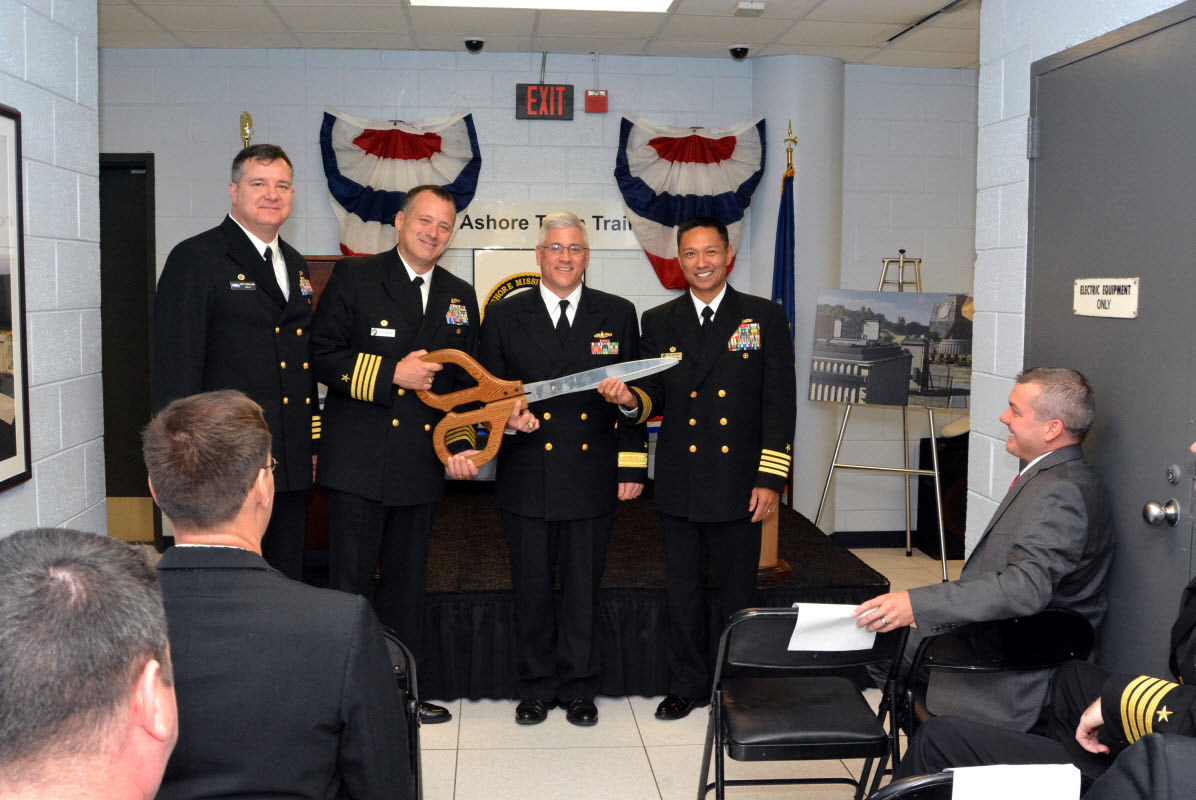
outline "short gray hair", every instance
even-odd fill
[[[584,244],[589,248],[588,233],[584,221],[573,213],[561,211],[548,214],[542,222],[537,242],[537,246],[543,246],[549,231],[556,229],[576,228],[581,230]]]
[[[1033,368],[1022,371],[1015,381],[1020,384],[1034,383],[1040,387],[1040,393],[1033,404],[1037,420],[1041,424],[1057,418],[1061,421],[1066,431],[1079,441],[1083,440],[1092,424],[1096,409],[1093,389],[1086,377],[1077,370],[1065,368]]]

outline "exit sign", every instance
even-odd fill
[[[574,92],[574,85],[552,84],[516,84],[516,119],[549,120],[573,120]]]

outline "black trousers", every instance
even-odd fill
[[[262,542],[263,556],[270,565],[289,578],[302,581],[307,511],[307,490],[275,493],[272,514]]]
[[[734,611],[756,605],[757,578],[761,541],[761,524],[746,519],[720,523],[697,523],[671,515],[659,514],[667,567],[666,594],[669,620],[668,635],[668,661],[670,669],[670,693],[686,697],[707,697],[711,690],[713,667],[708,654],[712,635],[717,636]],[[718,584],[718,631],[709,631],[706,598],[707,580],[711,561]]]
[[[1102,685],[1110,673],[1088,662],[1073,661],[1065,664],[1056,671],[1051,691],[1051,700],[1037,726],[1042,735],[1013,731],[959,717],[947,716],[934,717],[917,730],[893,778],[936,773],[952,767],[1004,764],[1048,764],[1071,763],[1077,765],[1087,782],[1101,775],[1111,765],[1116,749],[1109,755],[1096,755],[1084,750],[1074,737],[1082,712],[1100,696]]]
[[[517,679],[520,700],[558,700],[567,703],[576,699],[593,700],[600,686],[599,617],[598,598],[614,514],[589,519],[552,521],[502,512],[502,525],[509,547],[518,642]],[[562,605],[558,627],[553,579],[559,565]]]
[[[401,639],[418,657],[422,641],[425,587],[427,571],[429,536],[434,517],[435,503],[394,507],[350,493],[329,489],[328,494],[329,516],[329,571],[331,588],[359,594],[371,599],[374,610],[382,624],[393,628]],[[376,585],[374,579],[376,569],[378,574]]]

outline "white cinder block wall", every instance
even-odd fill
[[[98,180],[97,18],[96,3],[0,0],[0,102],[22,112],[25,289],[30,385],[32,480],[0,493],[0,535],[27,527],[63,525],[106,533],[101,364]]]
[[[1008,431],[998,421],[1017,372],[1022,368],[1028,208],[1028,162],[1025,156],[1025,133],[1030,104],[1030,65],[1035,61],[1177,4],[1174,0],[1122,0],[1112,3],[1096,0],[982,0],[978,112],[975,298],[976,302],[972,432],[969,455],[968,548],[973,547],[1017,471],[1017,461],[1003,450]]]
[[[540,55],[394,51],[246,50],[104,50],[100,53],[102,115],[100,137],[102,151],[153,151],[156,155],[157,250],[159,269],[177,241],[216,225],[229,209],[228,167],[241,145],[238,130],[239,113],[248,109],[255,121],[254,141],[280,144],[297,164],[295,210],[281,234],[304,254],[339,253],[337,224],[329,203],[317,137],[325,105],[368,119],[426,120],[468,108],[473,114],[483,159],[476,200],[551,201],[566,209],[575,202],[620,202],[613,172],[622,112],[673,125],[721,126],[751,119],[751,63],[719,59],[602,57],[599,83],[611,92],[610,114],[588,116],[583,109],[584,90],[594,82],[591,56],[549,55],[545,79],[575,84],[577,107],[574,121],[535,122],[514,120],[514,84],[539,80]],[[641,252],[595,251],[588,274],[589,285],[629,297],[641,311],[673,296],[661,286]],[[472,251],[452,248],[442,263],[466,279],[472,279]],[[748,286],[751,258],[747,248],[731,278],[738,287]]]
[[[900,249],[922,260],[922,289],[928,292],[971,292],[974,260],[976,104],[977,73],[971,70],[895,68],[847,64],[844,115],[843,210],[841,289],[876,290],[883,257],[897,257]],[[905,530],[904,479],[880,474],[844,471],[837,473],[834,486],[835,526],[839,532]],[[857,408],[851,416],[840,461],[902,467],[902,415],[898,409]],[[910,464],[918,466],[918,440],[927,435],[927,414],[917,409],[910,411]],[[941,427],[961,414],[936,410],[936,426]],[[911,483],[911,513],[916,516],[916,481]]]

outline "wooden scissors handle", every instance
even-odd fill
[[[433,441],[435,452],[443,464],[447,464],[452,455],[448,449],[446,442],[449,432],[458,428],[480,424],[485,425],[489,434],[485,448],[469,458],[478,468],[493,460],[501,445],[506,425],[515,404],[520,401],[521,397],[510,398],[493,401],[479,408],[463,412],[449,411],[437,425],[433,433]]]
[[[452,455],[447,446],[447,436],[453,429],[480,424],[485,425],[489,433],[486,447],[469,458],[478,468],[492,460],[499,450],[506,424],[516,403],[524,397],[523,382],[501,380],[491,374],[477,361],[467,353],[454,349],[442,349],[425,354],[421,359],[427,362],[459,365],[477,381],[477,385],[443,395],[424,390],[417,390],[416,395],[427,405],[447,412],[433,432],[434,449],[441,462],[447,464]],[[461,412],[453,411],[458,405],[482,402],[483,407]]]
[[[457,406],[472,402],[489,403],[496,400],[519,397],[524,394],[522,382],[501,380],[489,373],[483,366],[467,353],[454,349],[443,349],[427,353],[420,359],[426,362],[458,365],[471,375],[477,382],[477,386],[471,387],[442,395],[426,390],[417,390],[416,395],[427,405],[450,413]]]

